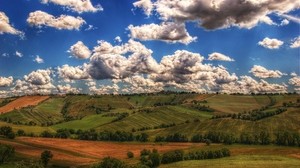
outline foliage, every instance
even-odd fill
[[[42,152],[41,155],[40,159],[43,166],[46,167],[47,167],[48,164],[51,159],[52,159],[53,155],[51,151],[47,150],[46,150]]]
[[[129,158],[133,158],[134,157],[134,153],[130,151],[127,152],[127,157]]]
[[[161,162],[162,164],[166,164],[174,162],[181,161],[184,159],[184,152],[181,150],[174,150],[176,151],[171,151],[163,154],[162,157]]]
[[[12,129],[12,127],[8,126],[4,126],[0,127],[0,135],[2,135],[6,137],[6,138],[13,139],[15,138],[15,134]]]
[[[15,148],[13,146],[4,144],[0,144],[0,164],[2,164],[10,159],[14,156],[15,152]]]
[[[128,166],[123,162],[115,158],[109,157],[107,157],[103,159],[103,161],[91,167],[94,168],[127,168]]]

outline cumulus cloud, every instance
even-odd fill
[[[122,41],[121,37],[120,36],[116,36],[118,37],[115,37],[114,41],[115,39],[115,42],[121,43]]]
[[[56,17],[52,15],[42,11],[37,10],[39,11],[32,12],[30,13],[28,19],[27,17],[27,21],[30,25],[35,26],[41,27],[42,26],[47,26],[55,28],[60,30],[64,29],[69,30],[79,30],[79,29],[82,25],[86,23],[81,17],[75,17],[67,15],[61,15],[58,17]]]
[[[72,56],[76,57],[74,58],[82,59],[86,59],[90,57],[92,53],[91,52],[87,46],[86,47],[82,41],[78,41],[77,43],[71,46],[68,52],[70,52]]]
[[[281,21],[280,26],[284,26],[289,24],[289,20],[285,19]]]
[[[80,93],[81,89],[76,88],[71,86],[70,84],[65,84],[67,85],[57,85],[57,90],[60,92],[58,93],[69,94],[71,93],[72,94],[76,94]]]
[[[90,0],[41,0],[41,2],[45,4],[52,3],[66,7],[71,10],[79,13],[88,12],[93,12],[102,11],[103,9],[100,4],[93,6]]]
[[[161,82],[156,82],[149,78],[144,77],[140,75],[134,75],[134,76],[123,79],[122,82],[123,82],[125,86],[123,90],[122,88],[122,92],[127,93],[148,93],[159,92],[163,90],[164,84]]]
[[[251,72],[255,77],[262,78],[279,78],[286,74],[283,73],[278,70],[269,70],[264,67],[258,65],[254,65],[250,71],[248,72]]]
[[[0,11],[0,34],[7,33],[15,35],[19,35],[23,36],[24,34],[24,33],[14,28],[10,23],[9,19],[6,15],[5,13]]]
[[[261,79],[259,82],[248,76],[241,76],[241,80],[227,88],[226,89],[226,90],[238,93],[286,93],[287,91],[287,86],[283,84],[282,85],[278,84],[271,84],[266,81]],[[231,86],[231,89],[236,89],[235,91],[231,90],[230,89]]]
[[[21,52],[17,51],[16,50],[15,55],[18,57],[23,57],[23,54]]]
[[[38,62],[36,63],[40,64],[44,63],[44,60],[38,55],[37,55],[34,60],[34,62]]]
[[[146,40],[159,40],[168,42],[173,43],[180,42],[178,43],[188,44],[196,40],[198,38],[196,37],[191,37],[187,31],[185,27],[185,24],[181,23],[169,22],[164,22],[159,25],[157,24],[150,24],[146,25],[138,26],[129,25],[128,28],[130,31],[130,36],[135,39]]]
[[[150,16],[152,11],[154,7],[152,2],[150,1],[152,0],[139,0],[133,3],[134,7],[138,7],[143,9],[145,14],[148,16]]]
[[[300,87],[300,76],[295,76],[290,79],[289,80],[289,84],[294,85],[292,86]]]
[[[227,61],[234,61],[234,59],[230,58],[230,57],[220,53],[214,52],[215,53],[209,54],[209,56],[208,60],[212,60]]]
[[[30,74],[24,76],[25,81],[31,83],[29,84],[38,85],[45,85],[50,83],[51,81],[51,70],[49,69],[44,70],[40,69],[39,70],[31,72]]]
[[[293,40],[290,46],[290,48],[299,48],[300,46],[300,36],[294,39]]]
[[[265,38],[261,41],[258,42],[259,45],[269,49],[277,49],[281,46],[282,46],[284,42],[280,40],[276,39],[275,38],[271,39],[267,37]]]
[[[116,84],[114,84],[110,86],[101,85],[97,88],[95,85],[90,87],[89,88],[90,93],[93,94],[109,94],[113,93],[114,94],[118,94],[119,92],[120,87]]]
[[[289,20],[297,23],[300,24],[300,18],[290,15],[286,14],[279,14],[279,16],[281,16],[287,19],[289,19]]]
[[[155,4],[156,10],[159,14],[163,20],[174,20],[183,22],[190,21],[195,21],[199,23],[203,27],[207,29],[217,29],[230,27],[235,26],[242,28],[251,28],[257,25],[259,22],[264,22],[271,25],[272,21],[268,16],[269,14],[276,13],[284,14],[289,12],[300,7],[299,3],[297,3],[297,0],[287,0],[283,1],[273,0],[233,0],[229,1],[219,0],[186,0],[188,1],[176,0],[169,1],[163,0],[158,0]]]
[[[67,82],[69,82],[73,80],[88,79],[89,77],[89,76],[86,71],[84,67],[80,67],[80,66],[75,67],[67,65],[63,65],[62,67],[58,67],[57,70],[57,72],[60,78],[64,79]]]
[[[0,77],[0,87],[6,87],[10,86],[13,82],[13,77],[11,76],[7,77]]]
[[[133,40],[129,40],[128,42],[120,46],[113,46],[109,43],[104,41],[100,41],[98,46],[95,47],[93,51],[94,53],[90,59],[90,61],[87,67],[87,71],[91,76],[92,78],[99,79],[120,79],[125,78],[136,73],[148,73],[156,70],[158,66],[155,60],[151,57],[152,51],[148,49],[140,43]],[[129,54],[128,58],[124,55]]]
[[[173,54],[175,55],[168,55],[163,57],[159,65],[160,65],[160,69],[158,73],[152,75],[152,76],[156,81],[165,82],[170,81],[174,81],[177,83],[183,83],[192,79],[190,75],[194,73],[194,72],[198,70],[196,69],[201,67],[201,63],[204,59],[204,57],[197,53],[193,53],[185,50],[178,50]]]

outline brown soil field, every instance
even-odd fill
[[[13,101],[2,107],[0,107],[0,114],[9,112],[15,109],[18,109],[29,106],[34,106],[43,101],[49,98],[49,96],[23,96],[25,97],[21,97]]]
[[[132,151],[136,157],[139,157],[141,149],[147,149],[151,150],[155,148],[160,152],[164,152],[173,150],[178,149],[187,149],[204,146],[204,144],[186,143],[167,143],[163,144],[147,143],[143,143],[131,142],[133,143],[126,142],[122,143],[114,142],[88,141],[67,139],[43,138],[19,137],[12,141],[4,139],[0,139],[0,143],[9,144],[14,146],[17,153],[30,157],[37,158],[37,160],[40,156],[40,153],[45,150],[50,150],[53,152],[54,156],[53,160],[57,162],[63,162],[67,163],[71,165],[80,165],[91,164],[99,161],[103,158],[109,156],[121,159],[127,159],[127,151]]]
[[[90,141],[77,140],[67,139],[41,138],[34,138],[22,137],[17,140],[30,144],[36,144],[54,148],[62,149],[82,154],[86,156],[101,158],[108,156],[110,156],[118,158],[123,159],[127,158],[126,152],[131,151],[136,155],[134,156],[139,156],[140,151],[143,149],[148,149],[152,150],[154,148],[161,152],[164,152],[176,149],[186,149],[194,147],[199,147],[205,144],[187,143],[168,143],[164,144],[146,143],[132,143],[126,142],[122,143],[114,142]]]

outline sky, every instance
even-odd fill
[[[141,93],[158,92],[163,90],[186,91],[205,93],[217,92],[226,93],[273,93],[300,92],[300,2],[296,0],[159,0],[11,0],[0,0],[0,97],[4,97],[28,94],[46,94],[75,93],[96,94]]]

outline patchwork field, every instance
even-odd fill
[[[9,144],[15,147],[18,158],[25,159],[31,158],[38,159],[42,151],[51,150],[54,155],[52,163],[55,167],[72,166],[87,167],[107,156],[115,157],[124,161],[129,164],[135,164],[139,162],[139,154],[142,149],[158,149],[161,154],[171,150],[181,149],[187,152],[197,149],[216,149],[222,147],[230,148],[232,157],[213,160],[191,161],[185,161],[160,166],[163,167],[225,167],[247,167],[248,164],[252,167],[295,167],[300,164],[300,149],[296,147],[286,147],[274,146],[275,133],[285,131],[293,133],[300,133],[300,95],[235,95],[213,94],[171,93],[157,93],[159,94],[123,95],[105,95],[99,96],[77,95],[55,96],[29,96],[6,99],[1,99],[3,106],[0,106],[1,113],[0,118],[0,127],[9,125],[15,133],[23,129],[25,137],[17,136],[15,140],[8,140],[0,137],[0,143]],[[156,137],[164,137],[178,133],[185,136],[190,140],[196,134],[205,134],[209,132],[219,132],[233,134],[238,140],[242,133],[259,133],[266,130],[273,145],[262,146],[252,145],[225,145],[221,143],[214,143],[208,146],[203,143],[169,143],[165,142],[155,143]],[[113,136],[121,136],[121,134],[113,135],[116,131],[130,134],[135,137],[143,133],[147,135],[150,142],[119,142],[87,141],[71,139],[45,138],[36,137],[42,135],[55,135],[60,131],[67,131],[66,136],[73,138],[86,131],[86,136],[90,138],[89,132],[99,132],[107,131]],[[256,120],[251,120],[241,116],[262,115],[267,115]],[[131,150],[136,157],[128,160],[126,153]],[[14,163],[8,163],[3,167],[15,167]],[[282,113],[275,114],[277,109],[286,109]],[[214,116],[222,116],[217,118]]]
[[[43,101],[49,98],[49,96],[23,96],[25,97],[21,97],[9,103],[2,107],[0,107],[0,113],[6,113],[11,111],[15,109],[18,109],[29,106],[34,106]]]

